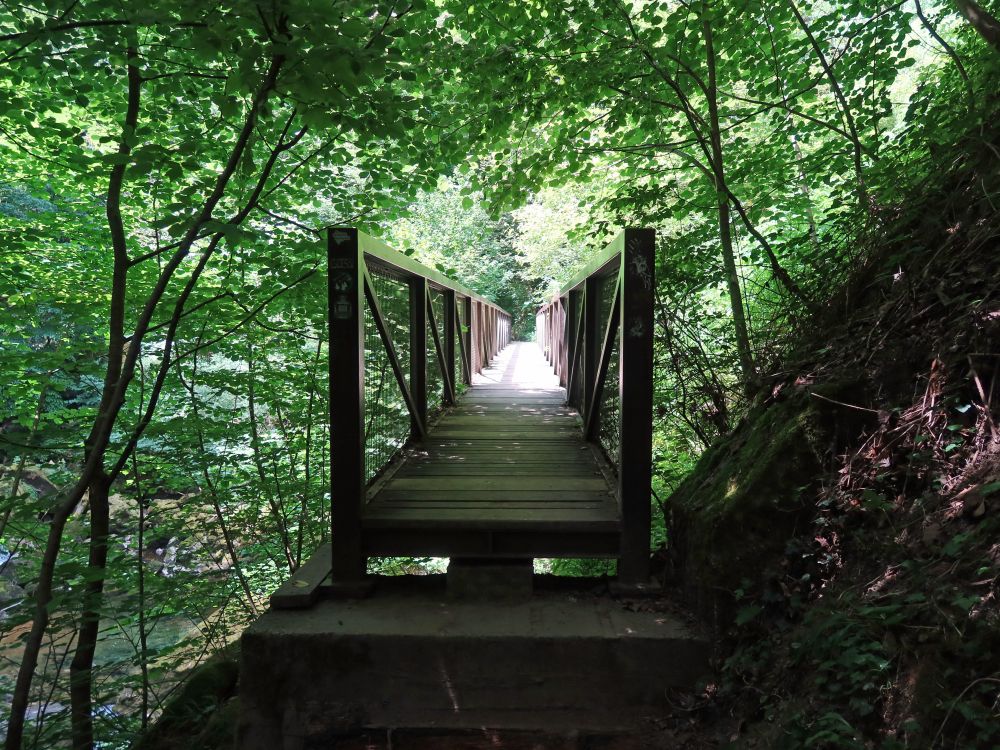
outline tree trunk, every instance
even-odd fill
[[[94,744],[93,731],[92,665],[99,631],[108,548],[109,520],[109,498],[110,480],[102,470],[91,482],[88,493],[91,520],[89,565],[87,570],[94,574],[86,583],[77,646],[70,668],[70,684],[72,743],[73,750],[91,750]]]
[[[1000,53],[1000,22],[973,0],[954,0],[954,4],[969,23],[994,50]]]
[[[732,240],[730,203],[725,183],[724,164],[718,108],[715,57],[711,23],[706,17],[703,24],[708,70],[708,93],[709,123],[711,130],[711,144],[712,170],[714,176],[722,256],[734,326],[738,355],[745,388],[750,389],[755,379],[755,368],[747,326]]]

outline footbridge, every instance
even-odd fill
[[[537,310],[534,341],[511,341],[511,314],[459,283],[354,229],[335,229],[329,235],[329,294],[331,481],[331,543],[323,546],[271,598],[271,606],[241,636],[239,749],[246,750],[341,748],[373,749],[650,747],[642,735],[676,688],[691,689],[708,668],[709,643],[649,586],[652,396],[653,231],[626,229],[565,288]],[[615,558],[617,580],[533,575],[533,558]],[[448,575],[373,576],[367,573],[370,557],[449,557]]]
[[[648,579],[652,414],[653,230],[624,229],[574,280],[537,311],[535,342],[511,341],[511,314],[458,282],[353,228],[328,231],[331,472],[331,540],[271,600],[275,607],[301,607],[314,601],[324,587],[351,593],[367,586],[367,558],[393,556],[504,559],[579,557],[617,558],[619,581],[640,586]]]

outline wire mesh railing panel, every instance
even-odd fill
[[[479,306],[477,302],[473,301],[468,323],[472,334],[469,338],[470,346],[470,355],[471,369],[473,375],[479,372],[481,368],[481,358],[480,345],[478,333],[479,319]]]
[[[575,320],[566,323],[572,323],[569,333],[571,349],[569,355],[572,359],[568,367],[567,378],[572,379],[567,384],[567,401],[578,408],[582,406],[584,398],[584,382],[583,371],[584,363],[583,352],[577,352],[575,349],[577,342],[580,338],[577,333],[585,323],[583,312],[583,295],[582,291],[575,290],[570,292],[570,296],[575,307],[571,307],[576,313]]]
[[[365,482],[369,482],[386,465],[410,437],[411,418],[391,364],[389,355],[381,339],[373,312],[368,308],[365,313],[365,409],[364,413],[365,433]],[[369,276],[402,370],[408,381],[410,372],[409,338],[410,292],[408,283],[402,276],[380,266],[369,263]]]
[[[430,315],[427,319],[428,330],[427,338],[427,406],[429,415],[441,409],[445,402],[444,380],[441,370],[441,364],[438,358],[434,335],[430,327],[432,324]],[[445,297],[443,292],[431,288],[430,292],[431,306],[433,310],[433,321],[437,331],[437,336],[443,348],[445,341],[444,333],[445,317]]]
[[[598,440],[610,460],[617,466],[619,461],[620,434],[621,424],[619,381],[619,365],[618,346],[619,336],[615,335],[612,340],[613,345],[607,373],[605,378],[601,400],[599,405]],[[598,310],[599,331],[602,343],[615,300],[618,284],[618,272],[605,276],[600,280],[598,296],[599,305]]]
[[[454,349],[457,360],[455,389],[457,397],[467,390],[468,386],[465,381],[466,366],[464,362],[468,328],[465,311],[467,298],[456,296],[456,302],[458,314],[456,318]]]

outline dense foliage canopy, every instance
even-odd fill
[[[534,308],[622,225],[657,227],[657,490],[675,485],[707,443],[729,431],[803,324],[868,252],[868,242],[960,137],[973,137],[997,108],[997,3],[862,3],[855,0],[752,0],[692,2],[425,0],[370,2],[152,0],[122,4],[88,0],[43,0],[0,7],[0,460],[4,692],[12,699],[6,747],[54,747],[71,735],[74,747],[124,747],[168,697],[182,671],[235,638],[277,585],[328,535],[329,432],[326,389],[324,226],[357,225],[451,274],[514,312],[518,335],[530,337]]]

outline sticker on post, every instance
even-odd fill
[[[354,309],[350,294],[353,284],[353,274],[342,272],[331,276],[330,285],[332,294],[331,309],[332,318],[336,320],[349,320],[353,317]]]

